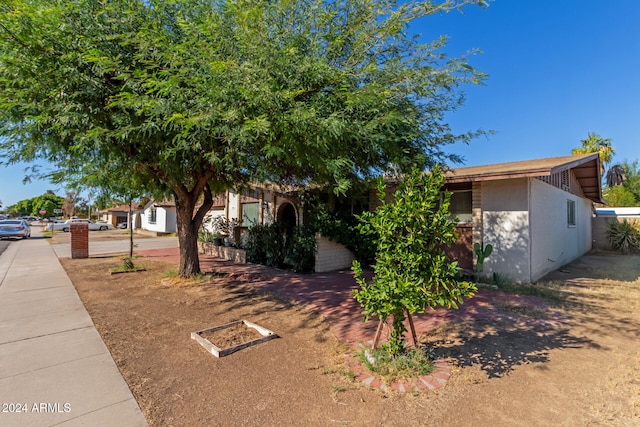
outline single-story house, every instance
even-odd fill
[[[592,249],[592,219],[594,212],[594,203],[603,203],[602,197],[600,160],[598,154],[585,154],[453,169],[447,172],[445,188],[453,193],[451,201],[451,210],[460,220],[458,227],[460,239],[450,252],[463,268],[472,268],[474,262],[473,243],[493,244],[493,253],[485,260],[483,274],[498,273],[516,282],[525,283],[535,282],[547,274],[576,259]]]
[[[450,208],[459,221],[457,228],[459,239],[449,250],[449,255],[465,269],[472,269],[475,262],[473,243],[492,244],[493,252],[484,262],[483,275],[499,274],[517,283],[531,283],[588,252],[593,246],[592,221],[594,214],[594,203],[602,203],[600,157],[594,153],[451,169],[445,173],[445,189],[453,193]],[[211,215],[240,221],[236,237],[252,224],[268,224],[276,220],[296,225],[305,223],[305,212],[295,190],[267,184],[240,191],[228,191],[215,197]],[[354,255],[341,245],[318,236],[316,262],[316,272],[349,268]],[[170,218],[175,225],[175,206],[152,203],[144,207],[143,228],[152,230],[154,225],[163,224],[165,231]],[[346,208],[354,213],[363,209],[374,209],[378,204],[376,190],[349,201],[341,201],[336,204],[343,212]],[[393,194],[395,183],[391,179],[388,184],[388,195]]]
[[[149,200],[143,207],[141,217],[141,227],[142,229],[162,234],[174,233],[177,232],[177,219],[175,202],[166,200],[160,201]]]

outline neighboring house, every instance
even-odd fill
[[[598,154],[586,154],[454,169],[446,173],[446,189],[453,192],[450,209],[461,221],[458,227],[460,239],[451,252],[463,268],[473,268],[473,243],[493,244],[493,252],[484,263],[483,274],[489,275],[496,272],[516,282],[525,283],[533,282],[588,252],[592,247],[592,219],[594,211],[594,203],[602,203],[600,164]]]
[[[174,233],[177,232],[177,220],[175,202],[166,200],[158,201],[151,200],[144,205],[141,215],[141,227],[142,229],[162,234]]]
[[[99,212],[99,221],[110,223],[115,227],[122,223],[129,224],[129,212],[130,208],[129,204],[124,204],[122,205],[116,206]],[[142,223],[141,218],[143,207],[140,203],[134,203],[132,207],[132,221],[134,229],[140,228]]]

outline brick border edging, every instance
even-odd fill
[[[378,389],[385,392],[394,391],[401,393],[412,392],[434,391],[444,386],[451,376],[451,368],[448,362],[440,359],[434,362],[434,370],[429,374],[406,380],[397,381],[389,385],[385,384],[382,379],[375,377],[373,373],[368,372],[363,363],[358,360],[351,354],[345,354],[344,359],[345,363],[354,375],[357,381],[364,385],[373,389]]]

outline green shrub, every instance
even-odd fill
[[[640,231],[636,223],[632,223],[625,219],[624,218],[623,222],[613,221],[608,224],[607,236],[612,248],[620,251],[624,253],[635,252],[640,251]]]
[[[208,230],[204,228],[201,228],[198,232],[198,241],[208,243],[214,242],[214,238],[219,237],[219,235]]]
[[[315,234],[310,228],[301,226],[294,228],[286,243],[286,261],[295,272],[313,272],[315,265],[316,241]]]
[[[476,290],[475,284],[456,280],[460,267],[449,259],[442,248],[456,241],[455,223],[451,220],[449,211],[450,193],[440,193],[445,179],[439,168],[435,168],[430,175],[417,170],[404,178],[394,195],[394,201],[390,203],[385,202],[385,183],[381,179],[378,184],[378,192],[381,204],[374,213],[365,213],[359,217],[361,222],[358,228],[364,235],[373,235],[376,243],[376,255],[373,280],[369,282],[364,279],[361,265],[355,260],[352,266],[356,280],[360,288],[352,292],[362,307],[365,320],[374,315],[381,320],[393,316],[393,327],[389,342],[383,345],[394,357],[405,351],[404,333],[406,329],[403,322],[408,314],[423,313],[429,308],[443,307],[456,308],[463,303],[463,297],[471,297]]]
[[[249,228],[246,241],[247,261],[273,267],[282,267],[285,259],[285,226],[276,222],[268,225],[254,225]]]
[[[305,227],[298,227],[288,228],[282,223],[275,222],[267,225],[254,225],[249,228],[246,239],[245,248],[247,252],[247,261],[272,267],[283,268],[289,267],[298,272],[312,272],[315,266],[315,253],[316,247],[315,234],[312,229]]]

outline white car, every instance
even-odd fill
[[[17,220],[0,220],[0,238],[13,238],[18,237],[24,239],[31,237],[31,232],[29,224],[25,221],[16,219]]]
[[[87,223],[89,227],[89,230],[98,230],[100,231],[112,229],[114,228],[112,224],[108,223],[95,222],[85,219],[74,218],[63,222],[49,223],[47,226],[48,231],[61,230],[65,232],[69,232],[71,223]]]

